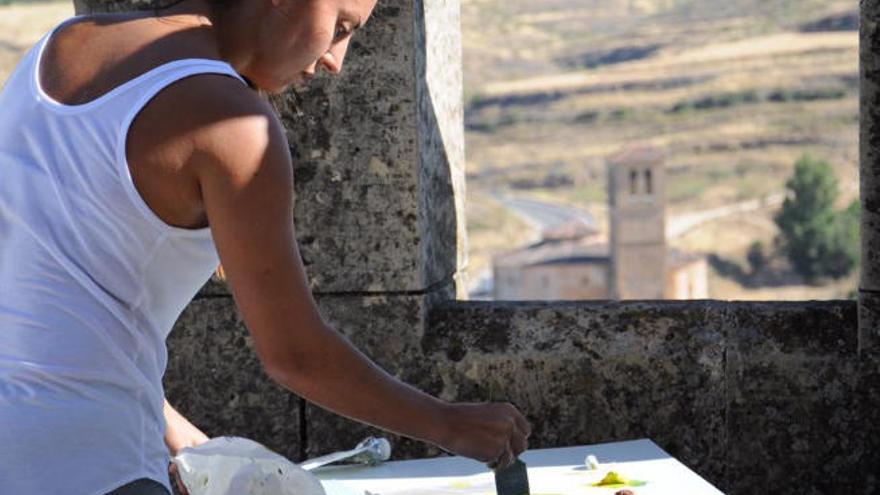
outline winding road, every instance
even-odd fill
[[[578,220],[593,228],[597,226],[596,218],[590,213],[584,210],[568,206],[554,204],[539,200],[497,192],[490,193],[494,199],[515,213],[532,226],[538,232],[570,222]]]
[[[597,224],[595,217],[587,211],[569,206],[555,204],[540,200],[497,192],[492,192],[492,197],[518,215],[539,232],[569,222],[577,220],[595,228]],[[745,201],[710,209],[670,216],[666,220],[666,239],[678,238],[693,229],[707,222],[732,215],[744,213],[781,205],[785,198],[784,194],[779,193],[752,200]]]
[[[491,193],[493,198],[522,218],[538,233],[572,221],[580,221],[591,227],[598,226],[595,217],[587,211],[569,206],[550,203],[545,201],[495,191]],[[695,212],[681,214],[667,217],[666,224],[666,236],[667,240],[679,237],[705,223],[732,215],[746,213],[766,208],[777,207],[784,201],[785,195],[778,193],[760,198]],[[485,270],[473,279],[470,290],[475,300],[485,296],[492,291],[491,270]]]

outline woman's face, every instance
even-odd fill
[[[290,86],[303,84],[313,77],[317,71],[323,69],[335,74],[340,72],[350,39],[354,32],[367,21],[375,5],[375,0],[271,0],[265,17],[261,24],[255,54],[245,74],[261,89],[271,93],[280,93]]]

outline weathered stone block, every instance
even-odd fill
[[[864,356],[871,355],[875,357],[880,357],[880,293],[861,290],[859,296],[858,322],[859,330],[859,353]]]
[[[809,358],[853,358],[858,351],[857,314],[857,305],[854,301],[799,302],[730,303],[725,328],[729,335],[732,352],[747,350],[751,353],[756,351]]]
[[[317,79],[306,92],[286,95],[278,105],[286,125],[294,156],[297,200],[295,215],[303,256],[310,272],[315,291],[327,293],[419,291],[454,277],[464,260],[462,200],[464,172],[460,37],[457,2],[430,0],[415,2],[393,0],[379,3],[368,25],[353,40],[343,76]]]
[[[233,435],[251,438],[292,459],[300,459],[302,455],[301,426],[302,400],[273,382],[264,372],[253,346],[249,333],[240,318],[230,297],[196,299],[187,307],[168,339],[169,359],[165,380],[166,394],[172,405],[210,436]]]
[[[531,447],[550,447],[648,437],[714,483],[724,471],[727,437],[725,422],[724,340],[718,303],[448,303],[432,310],[423,345],[429,360],[436,362],[443,381],[441,396],[449,400],[506,400],[518,405],[533,425]]]
[[[162,3],[155,0],[73,0],[76,15],[97,12],[116,12],[153,7]]]
[[[860,30],[860,162],[861,226],[862,259],[861,266],[861,288],[873,291],[880,291],[880,186],[880,126],[880,58],[880,30],[877,25],[880,20],[880,2],[863,0],[859,3],[861,7]]]
[[[864,428],[857,392],[859,380],[855,304],[846,302],[814,303],[741,304],[732,305],[726,324],[729,344],[727,353],[728,427],[729,436],[727,489],[732,493],[753,493],[756,487],[767,486],[780,493],[828,493],[851,492],[864,493],[867,473],[861,463],[863,452],[856,433]]]
[[[860,371],[857,401],[854,405],[855,410],[861,415],[860,426],[853,434],[854,439],[857,443],[855,448],[861,455],[856,468],[865,475],[863,493],[880,493],[880,430],[880,382],[880,356],[872,354],[862,356],[859,363]]]

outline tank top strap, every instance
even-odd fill
[[[130,80],[107,93],[98,99],[108,96],[115,92],[132,94],[136,95],[133,103],[128,105],[130,111],[136,115],[141,109],[145,105],[161,91],[175,82],[191,76],[203,74],[216,74],[227,75],[237,79],[247,86],[247,81],[233,69],[231,65],[223,61],[210,59],[196,58],[188,58],[175,60],[158,66]]]
[[[127,149],[126,144],[129,130],[134,121],[147,104],[159,93],[170,85],[187,77],[202,74],[218,74],[231,76],[241,81],[247,87],[247,81],[228,64],[220,61],[207,59],[180,59],[159,66],[133,80],[134,84],[120,93],[118,102],[110,102],[98,112],[110,121],[118,122],[115,147],[115,159],[123,186],[130,199],[148,222],[159,231],[172,235],[193,239],[200,238],[210,241],[211,237],[210,228],[188,229],[171,226],[158,217],[148,206],[134,185],[126,154]]]
[[[124,96],[126,101],[123,105],[130,104],[133,93],[137,95],[134,99],[141,102],[141,106],[145,104],[164,88],[181,79],[198,74],[223,74],[236,78],[245,85],[249,86],[246,80],[234,70],[230,64],[222,60],[203,58],[183,58],[160,64],[134,77],[85,103],[72,105],[62,103],[55,100],[43,90],[40,80],[40,73],[46,47],[55,34],[67,26],[80,20],[85,16],[74,16],[60,23],[42,38],[34,48],[30,66],[32,87],[38,99],[51,109],[59,113],[70,114],[91,110]]]

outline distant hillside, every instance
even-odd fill
[[[851,0],[543,0],[539,2],[520,0],[462,0],[462,19],[464,39],[466,85],[473,91],[488,82],[557,72],[577,66],[590,67],[648,56],[662,48],[675,50],[783,31],[795,31],[806,27],[839,29],[852,26],[852,17],[856,7]]]
[[[780,193],[796,159],[807,152],[832,162],[842,186],[842,202],[854,199],[858,189],[858,18],[854,1],[844,0],[552,0],[537,2],[521,0],[462,0],[465,71],[468,202],[481,205],[476,214],[468,210],[471,259],[475,274],[488,265],[493,246],[516,244],[492,226],[513,224],[508,211],[485,208],[491,191],[510,190],[587,209],[602,220],[605,194],[604,157],[632,143],[648,143],[664,149],[668,159],[668,210],[672,214],[711,208]],[[743,219],[748,225],[727,219],[725,226],[742,234],[727,236],[713,224],[673,243],[684,249],[711,250],[720,258],[742,259],[750,242],[758,240],[771,245],[775,232],[770,209]],[[716,273],[711,280],[720,297],[843,297],[847,287],[799,291],[790,287],[744,288]]]

